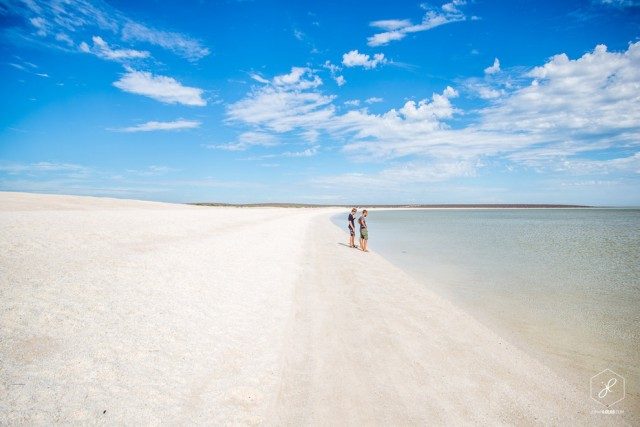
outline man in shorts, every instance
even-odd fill
[[[367,248],[368,238],[368,230],[366,220],[368,214],[368,210],[362,210],[362,214],[358,220],[360,228],[360,241],[361,249],[365,252],[369,252]]]
[[[354,207],[348,217],[348,226],[350,235],[349,246],[352,248],[357,248],[354,241],[355,235],[355,218],[357,211],[356,207],[355,209]]]

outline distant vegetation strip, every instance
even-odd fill
[[[241,204],[219,203],[210,203],[200,202],[198,203],[188,203],[192,205],[203,206],[226,207],[276,207],[299,208],[337,207],[350,208],[354,206],[359,207],[361,206],[369,208],[589,208],[593,206],[581,205],[551,204],[417,204],[395,205],[383,205],[379,204],[367,205],[347,205],[325,204],[282,203],[257,203]]]

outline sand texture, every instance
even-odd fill
[[[589,414],[592,404],[563,379],[403,273],[374,252],[366,254],[345,246],[347,235],[329,221],[333,208],[254,208],[206,207],[80,197],[0,193],[0,424],[102,423],[125,424],[404,425],[447,424],[578,424],[622,421]]]

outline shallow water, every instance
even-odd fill
[[[571,379],[579,386],[588,385],[591,376],[608,367],[625,376],[631,404],[637,405],[640,375],[640,209],[485,209],[405,210],[369,211],[370,248],[381,254],[433,290],[449,299],[501,334]],[[346,213],[333,218],[338,225],[346,227]]]

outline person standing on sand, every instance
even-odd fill
[[[357,212],[357,208],[352,208],[352,209],[348,217],[348,226],[350,235],[349,246],[352,248],[357,248],[354,241],[355,237],[355,216]]]
[[[362,251],[369,252],[367,248],[368,240],[368,230],[366,222],[366,218],[369,212],[365,209],[362,213],[358,220],[360,228],[360,243]]]

